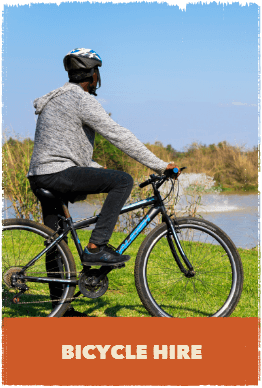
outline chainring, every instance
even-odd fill
[[[80,277],[78,283],[79,288],[82,294],[87,297],[93,299],[97,298],[101,296],[107,291],[108,287],[108,279],[106,275],[102,280],[100,280],[98,284],[94,285],[94,281],[99,277],[101,273],[98,269],[92,269],[87,272],[88,273],[82,272],[81,271]]]
[[[13,274],[14,274],[21,271],[22,267],[11,267],[4,273],[3,278],[3,280],[5,284],[6,284],[8,288],[15,288],[17,287],[13,287],[12,284],[11,279]],[[19,279],[17,279],[16,282],[20,284],[23,284],[23,281]]]

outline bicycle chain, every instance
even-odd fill
[[[43,301],[26,302],[20,302],[16,303],[17,305],[22,304],[36,304],[43,303],[54,302],[58,302],[62,300],[60,299],[55,299],[57,300],[50,299],[49,300]],[[65,302],[72,301],[76,299],[76,297],[71,297],[73,298],[69,298],[65,299]],[[61,274],[61,272],[49,272],[49,274]],[[35,275],[40,274],[44,274],[41,272],[37,272],[33,274]],[[72,272],[63,272],[65,273],[63,274],[68,273],[72,274]],[[11,300],[12,300],[15,298],[13,297]],[[79,275],[79,274],[80,273],[76,274]]]
[[[53,300],[49,299],[50,300],[42,301],[26,302],[20,302],[16,303],[17,305],[22,304],[36,304],[43,303],[54,302],[58,302],[62,300],[60,299]],[[71,297],[73,298],[69,298],[65,300],[65,302],[70,301],[72,301],[76,299],[77,298]],[[12,300],[14,299],[13,297]]]

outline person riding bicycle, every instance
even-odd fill
[[[58,197],[62,196],[66,202],[73,202],[80,198],[84,198],[89,194],[108,193],[94,230],[81,258],[83,265],[115,265],[123,263],[131,258],[127,255],[121,255],[107,245],[111,236],[121,209],[129,196],[133,185],[133,179],[129,174],[104,168],[92,160],[94,141],[96,132],[100,134],[112,144],[137,161],[158,173],[162,174],[176,167],[173,162],[169,163],[158,158],[127,129],[119,125],[112,119],[95,98],[97,85],[101,86],[101,79],[99,69],[102,65],[101,57],[94,50],[82,48],[78,48],[69,52],[63,59],[64,67],[68,73],[69,81],[63,86],[39,98],[34,101],[35,113],[38,117],[35,134],[34,147],[29,169],[28,176],[32,190],[41,202],[44,224],[52,229],[61,231],[66,225],[59,217],[63,212],[59,200],[53,201],[38,194],[37,189],[42,188],[50,191]],[[47,270],[51,260],[46,261]],[[58,269],[60,259],[56,259]]]

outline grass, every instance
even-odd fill
[[[244,275],[244,283],[241,298],[235,310],[232,315],[232,317],[259,317],[258,302],[258,285],[259,279],[258,252],[257,248],[251,249],[243,249],[239,248],[238,250],[242,260]]]
[[[74,308],[81,312],[85,312],[88,316],[99,317],[149,317],[150,315],[143,306],[137,294],[134,278],[134,273],[135,259],[139,248],[145,236],[140,235],[128,249],[125,253],[130,255],[131,257],[125,268],[111,272],[108,276],[109,280],[109,286],[108,290],[101,298],[93,300],[85,298],[81,298],[73,302]],[[231,317],[258,317],[258,252],[255,248],[250,250],[244,249],[238,249],[242,260],[244,275],[244,282],[242,294],[239,302]],[[126,235],[122,233],[115,233],[111,238],[110,243],[117,247],[123,240]],[[91,232],[87,231],[82,231],[82,236],[79,232],[81,242],[88,241]],[[76,252],[72,242],[70,242],[70,248],[75,258]]]
[[[126,251],[131,257],[125,268],[113,271],[108,275],[109,281],[109,287],[107,292],[101,297],[97,299],[89,299],[81,296],[71,304],[77,310],[85,313],[90,317],[150,317],[150,315],[143,306],[139,298],[135,285],[134,274],[134,270],[136,255],[145,235],[140,235]],[[239,249],[243,265],[245,278],[243,290],[241,298],[231,317],[255,317],[259,316],[259,305],[260,301],[259,292],[259,282],[260,276],[259,257],[260,251],[255,249],[251,250]],[[126,236],[124,233],[114,233],[109,243],[116,247],[121,243]],[[69,241],[69,246],[76,260],[77,270],[81,271],[82,267],[73,242],[70,236]],[[82,245],[85,246],[90,238],[91,231],[80,230],[78,233]],[[43,291],[44,287],[48,295],[48,286],[35,283],[34,291],[34,295],[38,294]],[[12,305],[9,310],[4,310],[4,316],[15,317],[15,310]],[[23,241],[23,247],[26,251],[30,245],[32,251],[31,242],[24,238]],[[37,312],[38,306],[32,306],[28,314],[30,316]],[[180,304],[180,290],[176,287],[176,302]],[[161,251],[158,255],[160,266],[163,267],[161,260]],[[152,275],[159,275],[154,267],[154,273],[149,272]],[[11,240],[10,238],[6,249],[10,251],[9,246]],[[212,283],[213,287],[217,287],[221,285]],[[6,291],[4,286],[3,291],[3,300]],[[26,301],[31,296],[29,295],[22,300]],[[23,254],[23,260],[29,260]],[[216,265],[216,261],[212,261],[212,266]],[[14,265],[10,260],[8,266]],[[209,254],[211,249],[216,249],[208,247]],[[17,236],[13,235],[13,241]],[[39,265],[38,270],[42,271]],[[17,252],[14,256],[18,257]],[[212,256],[216,257],[215,252]],[[15,263],[18,265],[23,263]]]

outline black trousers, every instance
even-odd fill
[[[74,201],[78,197],[85,196],[89,194],[108,193],[108,194],[103,206],[97,223],[89,241],[97,245],[102,245],[107,244],[111,236],[121,209],[132,191],[133,181],[131,176],[125,172],[89,167],[72,167],[57,173],[28,177],[34,194],[37,188],[43,188],[51,191],[55,194],[62,195],[66,203]],[[41,203],[44,224],[54,230],[63,231],[66,225],[58,218],[58,214],[63,215],[63,211],[60,202],[47,199],[39,198]],[[46,267],[48,275],[56,277],[55,272],[61,271],[62,263],[57,252],[53,252],[46,257]],[[62,286],[53,284],[49,284],[51,299],[57,299],[61,294]]]

